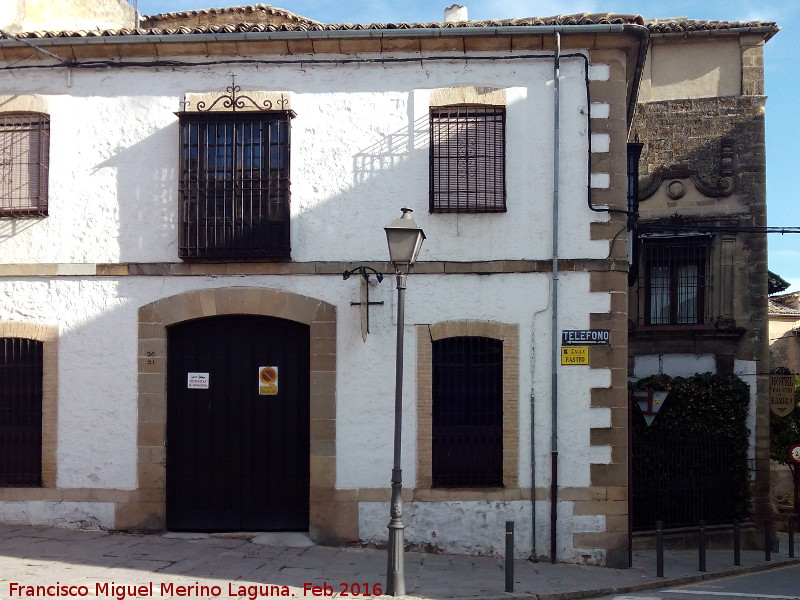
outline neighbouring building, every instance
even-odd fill
[[[735,374],[749,384],[751,397],[748,421],[750,478],[755,521],[761,523],[769,514],[769,430],[767,309],[766,174],[764,118],[763,46],[778,30],[774,23],[735,23],[677,19],[649,21],[650,45],[631,134],[632,155],[639,154],[636,233],[632,253],[629,307],[629,350],[631,375],[635,380],[655,374],[686,377],[699,373]],[[668,491],[672,505],[685,504],[687,522],[731,522],[732,515],[723,505],[712,515],[697,501],[698,490],[672,483]],[[714,486],[728,468],[721,461],[708,483]],[[652,530],[653,523],[646,522],[639,527]],[[664,443],[672,446],[675,440],[665,436]],[[706,434],[704,443],[716,443]],[[638,508],[634,498],[632,512]]]
[[[517,555],[627,567],[630,542],[628,495],[628,344],[639,376],[661,355],[693,354],[720,371],[739,372],[754,384],[754,415],[764,407],[757,365],[766,353],[759,327],[766,308],[743,297],[759,291],[757,267],[765,249],[759,236],[701,240],[704,255],[720,264],[709,314],[722,317],[722,333],[705,341],[644,339],[635,289],[629,309],[629,134],[635,110],[646,174],[675,161],[659,157],[644,122],[657,119],[675,73],[659,78],[659,51],[674,52],[666,27],[685,28],[687,21],[645,22],[640,16],[604,14],[482,22],[452,20],[433,24],[326,25],[273,7],[255,6],[145,16],[138,31],[127,15],[111,29],[84,31],[57,22],[0,38],[0,148],[0,240],[0,369],[0,521],[141,530],[301,530],[320,543],[386,543],[392,453],[396,298],[391,278],[342,274],[362,266],[391,274],[383,227],[407,205],[428,238],[407,282],[403,472],[407,543],[454,552],[488,554],[502,552],[505,520],[517,521]],[[753,119],[764,100],[752,86],[763,41],[776,31],[774,24],[690,22],[725,63],[718,90],[700,76],[688,102],[733,103]],[[682,178],[692,207],[705,207],[707,186],[728,217],[756,223],[764,216],[763,180],[743,168],[731,189],[719,179],[699,187]],[[608,344],[591,347],[587,364],[557,364],[562,331],[608,330]],[[657,219],[672,200],[662,199],[676,175],[641,202],[642,221]],[[731,266],[732,251],[757,266],[747,278]],[[738,59],[741,88],[731,84]]]
[[[791,292],[786,294],[773,295],[769,297],[769,349],[772,368],[783,367],[789,368],[793,373],[800,373],[800,326],[800,292]]]
[[[788,368],[793,374],[800,374],[800,291],[769,296],[769,344],[770,362],[772,369],[780,367]],[[774,505],[788,504],[794,493],[792,473],[788,465],[784,465],[772,460],[771,467],[771,500]]]

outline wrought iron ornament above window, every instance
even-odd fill
[[[289,220],[290,181],[289,174],[291,111],[277,112],[190,112],[180,114],[181,142],[180,213],[179,256],[183,258],[240,259],[285,258],[290,257]]]
[[[430,114],[430,211],[441,213],[482,213],[506,211],[505,177],[505,107],[480,105],[432,107]]]
[[[41,113],[0,113],[0,217],[46,216],[48,212],[49,135],[49,116]]]
[[[227,94],[214,94],[214,99],[203,99],[193,102],[188,96],[181,103],[182,109],[186,111],[191,109],[197,112],[230,111],[280,111],[289,110],[289,98],[283,95],[276,98],[263,98],[255,99],[248,94],[241,94],[241,87],[236,85],[226,87]]]
[[[184,95],[184,100],[180,103],[182,112],[220,112],[291,111],[290,100],[291,93],[285,92],[273,92],[257,90],[253,90],[242,93],[240,86],[235,83],[236,75],[230,72],[231,85],[226,88],[226,92],[188,93]]]

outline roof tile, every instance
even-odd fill
[[[139,29],[118,29],[83,31],[39,31],[18,33],[17,37],[32,39],[101,36],[185,35],[212,33],[234,33],[300,31],[342,31],[365,30],[430,29],[552,26],[574,26],[608,24],[622,24],[643,25],[655,33],[680,33],[755,28],[765,31],[771,36],[779,30],[774,22],[749,21],[743,22],[698,20],[683,18],[646,20],[635,14],[593,13],[478,21],[417,23],[327,24],[300,16],[285,10],[262,4],[244,6],[204,9],[144,16]]]

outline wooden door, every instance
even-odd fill
[[[309,331],[306,325],[272,317],[238,315],[206,318],[178,324],[168,328],[168,376],[166,484],[168,529],[208,531],[307,530],[309,502]]]

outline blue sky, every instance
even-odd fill
[[[800,118],[795,108],[800,90],[800,3],[795,0],[736,0],[719,1],[621,0],[459,0],[469,8],[469,17],[476,20],[568,14],[582,12],[612,12],[642,15],[647,18],[684,16],[689,18],[737,21],[759,20],[776,21],[782,29],[765,47],[766,94],[769,98],[766,111],[768,182],[768,214],[769,226],[800,226],[800,207],[793,196],[800,193],[800,172],[795,155],[799,151],[793,142],[800,140]],[[441,20],[444,8],[452,4],[453,0],[444,0],[440,3],[426,0],[287,0],[273,5],[312,19],[330,23],[420,22]],[[789,291],[800,290],[800,234],[769,234],[769,267],[793,284]],[[143,14],[248,4],[247,0],[138,0],[138,9]]]

